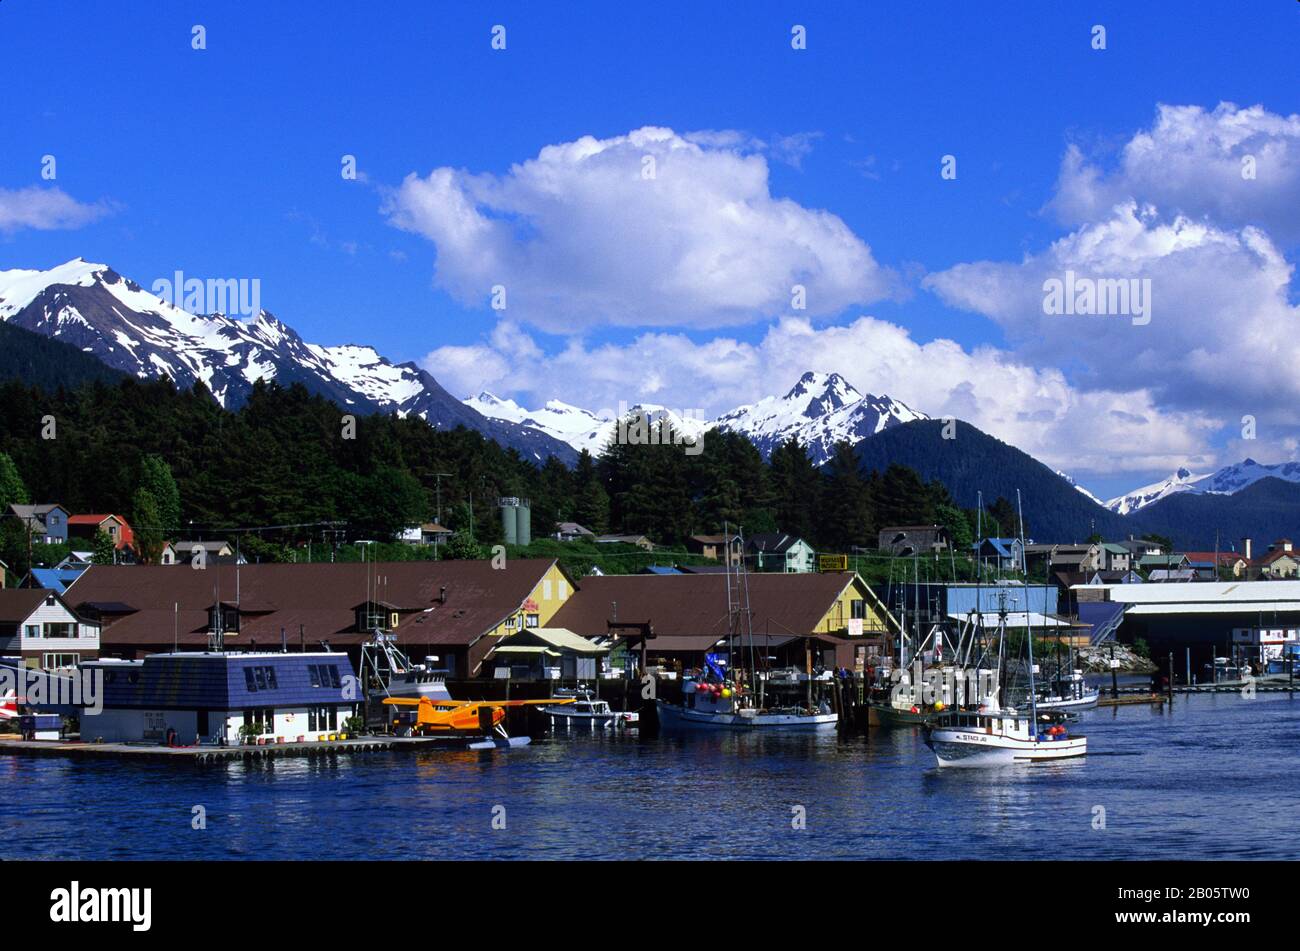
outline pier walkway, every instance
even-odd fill
[[[256,745],[170,747],[163,745],[139,743],[97,743],[68,740],[26,740],[0,735],[0,754],[42,756],[64,756],[76,758],[114,758],[124,760],[211,763],[293,757],[316,757],[378,752],[419,752],[440,749],[466,749],[465,738],[368,736],[328,741]]]

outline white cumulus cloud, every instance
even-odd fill
[[[1290,303],[1293,268],[1263,230],[1252,226],[1229,230],[1180,216],[1164,221],[1154,208],[1127,204],[1115,207],[1107,219],[1084,226],[1018,262],[973,261],[928,276],[923,283],[951,305],[985,315],[1003,326],[1019,360],[1075,366],[1071,377],[1082,386],[1123,391],[1145,388],[1165,406],[1228,416],[1250,413],[1286,426],[1300,425],[1300,378],[1293,372],[1300,359],[1300,309]],[[1128,317],[1045,314],[1045,281],[1065,280],[1070,273],[1092,280],[1150,281],[1149,322],[1141,325]]]
[[[668,128],[645,127],[610,139],[590,137],[550,146],[499,175],[441,167],[423,176],[412,174],[385,197],[385,212],[392,224],[430,239],[436,249],[435,283],[465,304],[487,305],[495,285],[505,287],[505,317],[553,332],[572,333],[593,325],[714,327],[746,323],[791,312],[793,285],[805,286],[807,316],[830,315],[899,293],[897,276],[875,260],[870,249],[838,216],[771,194],[767,158],[742,134],[719,132],[680,135]],[[779,151],[798,158],[809,145],[806,138],[787,139]]]
[[[1114,205],[1128,201],[1154,204],[1168,213],[1209,220],[1226,227],[1259,226],[1286,244],[1300,239],[1300,115],[1282,116],[1257,105],[1245,109],[1224,101],[1211,111],[1195,105],[1159,105],[1154,126],[1136,133],[1123,147],[1113,169],[1105,170],[1099,162],[1089,161],[1077,147],[1070,146],[1062,163],[1057,192],[1051,205],[1066,222],[1073,225],[1103,219]]]
[[[1221,422],[1197,411],[1169,413],[1157,407],[1150,391],[1078,390],[1058,370],[1035,368],[994,347],[967,349],[947,338],[920,344],[896,324],[864,316],[844,326],[818,328],[804,318],[786,318],[774,323],[757,345],[723,336],[697,342],[679,332],[647,332],[626,344],[585,345],[576,338],[542,361],[537,343],[520,326],[503,322],[479,345],[439,347],[421,363],[455,393],[466,395],[487,389],[535,407],[551,397],[593,410],[646,402],[712,417],[765,396],[783,393],[807,370],[837,371],[863,393],[888,394],[933,417],[952,415],[1014,445],[1050,465],[1079,475],[1171,469],[1182,464],[1209,466],[1214,461],[1205,439]]]

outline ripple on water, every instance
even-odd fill
[[[649,739],[605,734],[543,737],[530,748],[503,753],[382,754],[325,760],[292,759],[204,768],[0,756],[0,782],[23,793],[0,802],[4,858],[182,859],[443,858],[968,858],[1298,858],[1300,848],[1265,821],[1246,821],[1239,807],[1248,795],[1253,817],[1283,817],[1300,794],[1300,777],[1288,765],[1300,724],[1300,705],[1284,695],[1250,701],[1227,695],[1176,699],[1173,709],[1130,707],[1093,711],[1084,718],[1091,751],[1087,759],[1046,766],[990,770],[940,770],[915,730],[876,730],[864,737],[724,735]],[[195,805],[206,810],[207,829],[191,828]]]

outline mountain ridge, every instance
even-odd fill
[[[578,454],[568,445],[535,430],[485,417],[449,394],[430,373],[412,363],[395,364],[367,345],[326,346],[309,343],[287,324],[263,308],[245,321],[220,314],[193,314],[146,290],[109,267],[77,258],[46,271],[14,269],[0,272],[0,321],[76,347],[110,367],[139,378],[165,376],[184,389],[201,381],[222,406],[238,407],[259,380],[274,380],[285,387],[297,383],[345,408],[364,414],[383,412],[420,416],[437,429],[465,425],[538,462],[555,455],[570,464]]]

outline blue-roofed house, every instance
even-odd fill
[[[20,586],[24,588],[39,588],[54,591],[62,596],[67,590],[81,575],[87,566],[83,565],[78,567],[52,568],[33,568]]]
[[[167,742],[170,735],[176,745],[241,743],[241,728],[248,724],[249,741],[261,743],[313,742],[343,731],[345,721],[357,711],[362,692],[346,653],[172,652],[147,655],[143,660],[104,659],[83,664],[80,669],[103,672],[102,711],[93,714],[88,708],[81,715],[81,738],[109,742]]]
[[[1003,571],[1020,571],[1023,565],[1023,546],[1018,538],[1002,538],[988,537],[971,547],[976,551],[976,556],[981,564]]]

